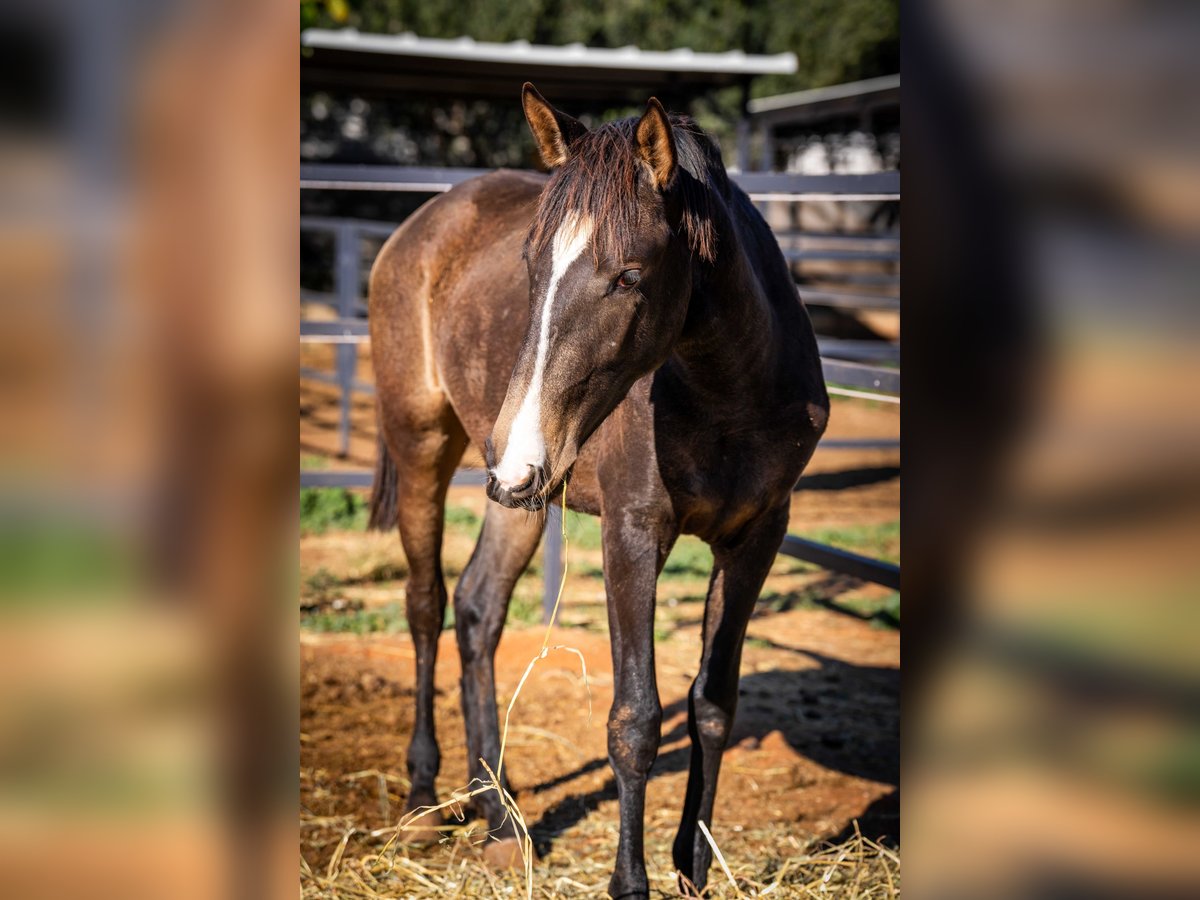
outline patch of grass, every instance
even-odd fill
[[[603,566],[586,563],[581,563],[576,566],[574,573],[580,576],[594,579],[603,580],[604,576]]]
[[[602,548],[600,518],[568,510],[566,514],[566,523],[568,538],[572,545],[581,549],[597,550]]]
[[[899,561],[897,547],[900,536],[900,524],[898,520],[891,522],[818,528],[813,530],[796,532],[801,536],[814,541],[894,563]]]
[[[327,594],[341,584],[340,580],[325,568],[321,567],[314,573],[305,578],[304,586],[311,595],[322,596]]]
[[[870,620],[872,627],[898,629],[900,625],[900,594],[895,591],[883,596],[846,596],[840,597],[830,603],[831,607],[846,610],[866,620]]]
[[[445,524],[447,529],[465,533],[477,539],[482,526],[482,518],[469,508],[453,505],[448,505],[445,510]]]
[[[300,468],[303,470],[320,470],[328,468],[329,462],[327,457],[311,454],[302,454],[300,460]]]
[[[362,575],[347,581],[347,583],[362,584],[376,584],[400,580],[407,577],[408,571],[407,565],[403,562],[388,561],[380,563],[372,567]]]
[[[300,494],[300,521],[302,533],[322,533],[331,529],[359,531],[365,530],[368,518],[368,504],[363,496],[343,488],[302,488]]]
[[[783,593],[772,590],[766,590],[760,595],[757,605],[756,614],[785,612],[796,608],[809,609],[817,608],[815,591],[808,588]]]
[[[527,625],[536,624],[542,622],[542,599],[540,591],[530,590],[524,590],[520,586],[514,591],[507,613],[506,624],[512,625],[516,624]]]
[[[692,576],[707,578],[711,572],[713,564],[713,556],[709,546],[695,536],[685,535],[680,537],[665,563],[662,574],[667,577]]]
[[[383,607],[338,611],[325,611],[301,616],[301,628],[321,632],[364,634],[393,634],[408,631],[407,621],[399,604],[390,604]]]

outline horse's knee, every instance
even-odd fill
[[[692,708],[697,736],[703,746],[720,750],[726,746],[732,728],[733,712],[704,696],[703,691],[693,687],[692,698]]]
[[[406,587],[405,604],[406,616],[410,630],[415,635],[424,635],[440,632],[444,622],[446,595],[444,584],[436,573],[428,575],[411,574]]]
[[[610,761],[615,771],[621,775],[646,776],[655,760],[661,736],[662,708],[655,696],[647,701],[636,703],[615,703],[608,719],[608,746]]]
[[[498,643],[503,624],[502,610],[504,605],[503,599],[485,590],[472,590],[468,588],[456,590],[454,604],[456,634],[462,663],[465,667],[479,660],[490,657]]]

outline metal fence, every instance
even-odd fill
[[[387,238],[399,223],[340,218],[301,217],[301,230],[333,234],[333,292],[301,291],[300,302],[322,304],[336,313],[333,319],[300,321],[300,341],[335,344],[335,371],[301,368],[300,376],[335,385],[339,393],[339,448],[344,457],[349,449],[353,393],[374,394],[374,385],[355,378],[359,344],[368,340],[367,305],[361,293],[364,238]],[[886,342],[840,340],[818,336],[818,345],[830,393],[885,402],[900,402],[899,348]],[[869,174],[808,176],[772,173],[744,173],[731,176],[755,202],[898,200],[900,196],[899,172]],[[303,164],[300,189],[392,191],[436,193],[489,171],[481,169]],[[788,534],[779,550],[782,554],[899,590],[899,566]],[[563,561],[558,507],[550,508],[543,545],[546,614],[553,605]],[[898,310],[900,297],[802,289],[807,301],[844,309]],[[879,246],[876,238],[867,249],[843,248],[785,251],[794,260],[897,260],[899,247]],[[301,487],[371,487],[373,471],[300,471]],[[822,449],[898,448],[898,439],[822,440]],[[486,479],[482,470],[460,469],[452,483],[458,485],[482,485]]]

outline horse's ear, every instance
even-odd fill
[[[676,149],[672,127],[665,109],[657,99],[652,97],[648,102],[646,110],[638,124],[636,131],[636,138],[639,155],[648,165],[653,175],[655,186],[661,190],[666,189],[671,183],[675,175],[677,164]]]
[[[522,105],[540,155],[545,165],[551,169],[559,167],[569,159],[571,145],[580,137],[587,132],[587,128],[577,120],[551,106],[530,82],[525,82],[522,91]]]

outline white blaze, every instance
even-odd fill
[[[514,487],[527,481],[529,466],[539,467],[545,462],[545,447],[540,422],[540,397],[549,341],[551,312],[560,280],[572,264],[588,246],[593,228],[591,220],[569,213],[551,242],[552,264],[551,276],[542,307],[534,371],[518,411],[512,422],[504,454],[494,471],[495,477],[502,485]]]

